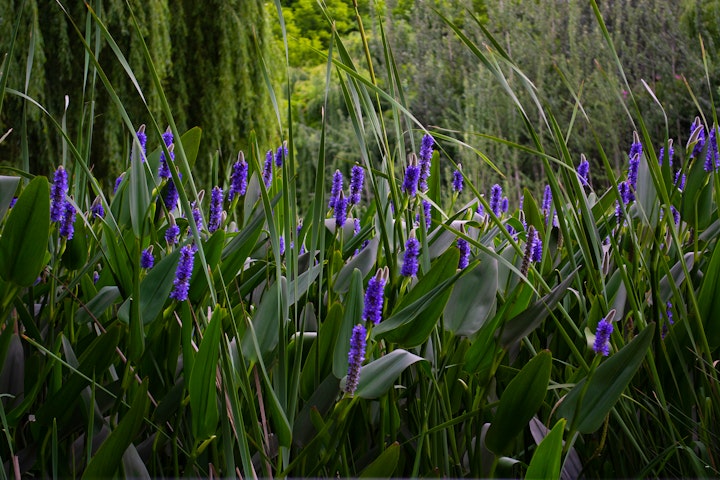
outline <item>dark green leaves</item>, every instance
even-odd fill
[[[0,276],[7,281],[11,281],[20,286],[28,286],[35,282],[46,261],[46,257],[50,227],[50,210],[49,185],[46,177],[36,177],[26,187],[11,210],[0,238]]]

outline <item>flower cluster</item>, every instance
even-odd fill
[[[353,395],[357,389],[359,382],[361,366],[365,357],[366,341],[367,329],[361,324],[357,324],[353,329],[350,340],[350,349],[348,355],[348,372],[345,387],[345,392],[350,395]]]
[[[197,248],[192,243],[181,248],[180,253],[180,257],[173,284],[173,289],[170,294],[170,298],[182,302],[186,300],[187,301],[194,262],[194,256],[197,250]]]
[[[610,351],[610,347],[609,343],[610,337],[613,331],[613,324],[604,318],[597,324],[595,343],[594,341],[593,349],[595,353],[604,356],[608,356]]]
[[[363,318],[365,321],[372,322],[376,325],[380,323],[382,319],[382,314],[384,299],[384,289],[390,272],[386,266],[384,269],[378,269],[375,275],[369,280],[366,292],[365,291]]]
[[[405,245],[405,251],[403,259],[403,263],[401,269],[401,275],[405,277],[412,277],[416,276],[419,268],[419,264],[418,260],[420,249],[420,243],[412,233]]]

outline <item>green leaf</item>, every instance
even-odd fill
[[[391,478],[397,466],[400,455],[400,444],[396,441],[389,446],[369,465],[360,473],[359,478]]]
[[[372,330],[375,338],[386,339],[407,348],[414,347],[423,343],[428,337],[437,324],[451,293],[451,287],[460,274],[456,274],[459,257],[459,249],[452,248],[435,261],[429,272],[402,299],[392,315]]]
[[[223,310],[218,308],[214,313],[211,320],[207,326],[189,377],[188,387],[190,398],[190,404],[192,415],[192,430],[196,442],[206,439],[215,432],[219,418],[219,414],[217,402],[216,373],[218,363],[219,347],[222,336],[222,330]]]
[[[698,296],[698,304],[700,316],[702,320],[710,349],[713,350],[720,346],[720,322],[716,321],[720,310],[720,295],[718,295],[718,289],[720,286],[720,242],[716,242],[711,258],[703,279]]]
[[[280,323],[288,320],[287,287],[287,281],[285,277],[281,277],[279,282],[273,283],[263,296],[257,309],[252,319],[252,325],[260,350],[259,354],[264,357],[277,347]],[[253,332],[247,329],[243,338],[242,351],[250,361],[258,360],[257,353],[252,340]]]
[[[166,256],[148,272],[147,276],[143,279],[140,285],[140,310],[144,325],[148,325],[157,319],[171,292],[180,255],[180,249],[176,249]]]
[[[567,278],[551,290],[551,292],[539,300],[533,305],[508,321],[504,326],[500,338],[500,344],[503,348],[507,348],[529,334],[545,320],[552,310],[563,297],[579,269],[574,270]]]
[[[129,178],[124,178],[122,182],[129,181],[129,198],[131,222],[133,232],[136,238],[142,237],[144,224],[150,203],[150,199],[144,165],[144,162],[138,141],[133,141],[132,145],[131,166],[129,173]]]
[[[314,395],[316,385],[316,381],[325,378],[332,373],[332,369],[334,356],[334,350],[337,344],[338,333],[343,320],[343,311],[342,306],[338,303],[333,303],[329,309],[326,318],[319,327],[318,335],[310,348],[307,358],[300,375],[300,395],[303,399],[307,399]],[[344,373],[334,377],[339,379]],[[344,370],[347,371],[347,365]]]
[[[102,478],[108,478],[113,477],[121,463],[123,455],[135,438],[143,424],[149,403],[148,392],[148,383],[146,379],[134,395],[130,409],[123,417],[118,425],[103,443],[90,461],[82,476],[83,479]]]
[[[120,290],[115,286],[105,286],[86,304],[78,308],[75,318],[75,322],[79,324],[84,324],[100,317],[104,312],[120,298]]]
[[[18,184],[19,186],[20,177],[6,176],[0,176],[0,222],[1,222],[9,208],[9,206],[17,190]]]
[[[392,387],[394,383],[403,371],[413,364],[419,362],[427,369],[429,369],[429,362],[426,360],[405,350],[399,349],[393,351],[361,368],[358,387],[354,395],[366,399],[373,399],[378,398],[386,393]]]
[[[70,270],[77,270],[84,266],[88,260],[87,229],[83,220],[77,220],[74,225],[74,233],[73,238],[67,241],[65,252],[63,253],[62,260],[63,265]]]
[[[566,418],[571,426],[581,433],[591,433],[599,429],[608,414],[629,384],[642,362],[652,341],[655,325],[651,323],[630,342],[623,348],[603,362],[594,372],[590,378],[583,378],[564,398],[557,411],[557,416]]]
[[[363,311],[364,301],[363,286],[362,288],[363,278],[362,273],[356,269],[353,272],[349,290],[344,301],[345,306],[343,318],[335,344],[333,356],[333,373],[337,379],[343,378],[347,374],[348,368],[348,354],[350,347],[350,340],[353,327],[361,321]]]
[[[489,449],[498,455],[506,455],[510,453],[515,438],[525,427],[541,406],[546,395],[551,373],[552,359],[550,352],[546,350],[539,353],[513,378],[501,396],[497,411],[485,438],[486,444]]]
[[[362,274],[362,279],[372,270],[377,260],[377,252],[380,241],[376,238],[369,241],[369,244],[343,266],[338,273],[335,278],[333,287],[335,291],[342,294],[347,292],[350,285],[351,278],[355,269],[358,269]]]
[[[489,256],[482,254],[480,263],[457,280],[444,311],[444,325],[446,330],[453,332],[457,335],[468,336],[474,335],[494,313],[497,301],[498,281],[498,275],[497,260]]]
[[[46,178],[38,176],[33,179],[22,192],[15,205],[11,210],[0,238],[0,275],[6,280],[21,286],[30,286],[35,282],[45,263],[50,229],[50,212],[49,185]]]
[[[528,479],[555,479],[560,478],[562,451],[563,449],[563,433],[566,422],[562,417],[537,447],[528,467],[525,478]]]

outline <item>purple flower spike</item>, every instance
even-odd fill
[[[233,166],[230,181],[230,187],[228,193],[228,200],[232,201],[235,196],[241,196],[245,195],[247,188],[248,165],[244,158],[244,153],[239,152],[237,161]]]
[[[536,263],[542,262],[542,258],[543,246],[542,239],[537,235],[532,246],[531,260]]]
[[[489,204],[490,209],[498,218],[501,214],[502,188],[498,184],[494,184],[491,189]]]
[[[146,155],[146,151],[147,135],[145,132],[145,124],[141,125],[136,133],[137,138],[139,142],[141,149],[143,160],[144,161]]]
[[[636,155],[638,156],[642,155],[643,148],[641,143],[637,132],[633,132],[633,141],[628,155],[631,160]]]
[[[179,226],[173,222],[166,230],[165,233],[165,239],[168,245],[173,245],[178,242],[178,238],[180,231]]]
[[[718,150],[717,135],[718,127],[714,126],[710,131],[708,138],[708,146],[706,156],[705,166],[705,170],[708,172],[712,171],[720,166],[720,156]]]
[[[197,205],[197,201],[193,201],[191,205],[192,213],[193,218],[196,224],[197,228],[198,231],[202,230],[204,226],[201,212]]]
[[[54,222],[59,222],[63,217],[66,202],[65,197],[68,191],[68,178],[66,170],[60,165],[54,174],[54,179],[51,190],[51,200],[50,219]]]
[[[180,257],[176,271],[173,289],[170,294],[170,298],[181,302],[187,300],[188,296],[194,261],[194,257],[196,250],[195,246],[191,244],[181,248]]]
[[[59,232],[62,237],[65,237],[69,240],[73,238],[74,234],[74,224],[76,215],[76,211],[74,206],[69,202],[65,202],[63,209],[62,219],[61,219]]]
[[[637,179],[640,160],[640,156],[641,155],[637,154],[630,159],[628,173],[628,183],[631,188],[631,191],[634,192],[637,187]]]
[[[469,243],[463,238],[458,238],[456,244],[460,252],[460,257],[458,267],[460,269],[466,268],[469,264],[469,259],[471,251]]]
[[[177,189],[172,179],[170,179],[167,184],[167,189],[164,197],[164,201],[166,208],[170,211],[176,208],[179,200],[179,194]]]
[[[596,337],[593,347],[594,353],[604,356],[608,356],[610,351],[610,346],[609,344],[610,336],[613,331],[613,324],[604,318],[597,324]]]
[[[696,142],[690,155],[690,158],[695,158],[700,155],[704,147],[705,143],[705,132],[704,127],[699,117],[696,117],[690,129],[690,138],[696,140]]]
[[[364,170],[358,165],[354,165],[351,170],[350,183],[350,204],[355,205],[359,204],[361,199],[361,195],[364,183]]]
[[[105,215],[105,211],[102,204],[100,197],[98,195],[91,206],[91,215],[94,219],[95,217],[99,218],[103,218]]]
[[[464,187],[464,178],[462,172],[461,164],[458,164],[458,169],[453,171],[453,188],[452,186],[454,192],[461,193]]]
[[[154,257],[152,253],[152,246],[141,252],[140,264],[141,268],[148,270],[153,268],[154,264]]]
[[[343,186],[343,177],[342,173],[338,170],[336,170],[333,175],[333,179],[332,184],[330,196],[328,204],[328,208],[334,208],[337,200],[342,190]]]
[[[577,168],[577,174],[580,181],[583,186],[588,185],[589,175],[589,163],[586,159],[584,155],[581,155],[581,161]]]
[[[420,190],[424,192],[428,190],[428,186],[427,181],[430,175],[431,162],[433,151],[434,139],[430,134],[425,134],[422,139],[421,145],[419,153],[418,164],[420,168],[419,184],[418,185]]]
[[[509,201],[506,195],[502,198],[501,205],[501,209],[502,213],[506,213],[508,211],[509,207]]]
[[[673,163],[674,150],[673,145],[673,140],[669,138],[668,143],[669,148],[667,156],[668,160],[668,164],[672,169]],[[662,166],[666,155],[664,146],[660,148],[659,155],[659,165]]]
[[[264,164],[262,175],[263,180],[265,185],[265,187],[269,189],[272,183],[273,176],[272,171],[273,158],[273,154],[272,150],[268,150]]]
[[[401,275],[407,277],[413,277],[417,275],[419,265],[418,260],[420,249],[419,241],[414,236],[410,236],[405,245],[405,251],[401,271]]]
[[[119,175],[116,179],[115,184],[114,182],[113,194],[116,194],[119,187],[125,175],[123,171],[123,173]]]
[[[341,229],[344,225],[347,218],[348,199],[344,197],[343,193],[340,191],[340,195],[335,202],[334,207],[336,223],[336,228]]]
[[[170,159],[174,160],[175,156],[173,146],[174,136],[169,126],[166,131],[162,135],[162,139],[170,154]],[[159,177],[167,179],[171,177],[171,175],[167,161],[164,151],[161,151],[160,156],[160,164],[158,173]]]
[[[218,230],[222,222],[223,192],[220,187],[217,186],[213,188],[211,193],[210,210],[208,222],[208,231],[212,233]]]
[[[552,206],[552,191],[550,186],[546,185],[544,192],[542,203],[542,211],[545,217],[546,221],[550,213]]]
[[[352,396],[356,390],[359,382],[361,366],[365,357],[366,341],[367,329],[361,324],[357,324],[353,329],[350,340],[350,349],[348,355],[348,372],[345,387],[345,392]]]
[[[382,319],[382,314],[384,299],[384,290],[388,274],[387,268],[377,270],[376,275],[369,280],[364,300],[364,305],[363,320],[372,322],[376,325],[380,323]]]
[[[284,161],[284,159],[288,157],[289,153],[286,141],[283,145],[279,146],[276,152],[275,157],[275,164],[277,168],[282,168]]]
[[[407,193],[411,197],[415,197],[418,187],[418,183],[421,172],[421,168],[417,162],[417,158],[414,154],[410,154],[408,166],[406,167],[402,190]]]

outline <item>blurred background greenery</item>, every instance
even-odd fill
[[[503,178],[483,165],[472,150],[440,144],[481,189],[497,181],[515,192],[545,184],[542,164],[519,150],[481,136],[490,133],[514,143],[531,145],[510,98],[500,93],[500,87],[434,13],[436,8],[479,39],[482,34],[469,16],[477,16],[514,58],[560,122],[574,129],[567,136],[571,150],[585,153],[592,165],[600,163],[594,134],[576,110],[577,94],[612,164],[621,169],[634,126],[619,97],[624,93],[590,8],[581,1],[460,0],[361,0],[356,4],[370,39],[373,62],[384,72],[380,22],[397,61],[409,110],[427,127],[469,143],[488,156],[507,175]],[[201,184],[210,182],[210,161],[217,155],[222,173],[241,149],[247,149],[249,133],[255,130],[261,150],[275,148],[286,134],[275,127],[267,84],[260,67],[259,57],[264,59],[281,106],[287,106],[283,61],[282,33],[275,3],[258,0],[212,0],[207,2],[158,0],[131,1],[181,131],[199,125],[204,132],[196,175]],[[643,79],[651,86],[672,120],[670,135],[681,146],[688,137],[687,127],[698,112],[687,87],[709,99],[702,66],[700,36],[711,60],[720,48],[720,0],[615,0],[600,5],[649,130],[659,138],[664,136],[663,114],[641,84]],[[22,24],[13,58],[9,58],[7,86],[28,94],[60,119],[68,94],[67,127],[73,139],[88,134],[77,130],[89,114],[94,116],[91,149],[87,154],[96,176],[108,186],[126,166],[129,137],[103,88],[94,89],[91,79],[83,78],[85,56],[72,53],[83,51],[69,21],[58,8],[47,8],[38,0],[0,2],[0,51],[6,51],[17,16]],[[299,192],[312,192],[319,141],[328,47],[331,37],[330,20],[342,35],[351,53],[360,61],[363,54],[354,4],[349,0],[325,0],[327,19],[316,0],[281,0],[289,44],[290,82]],[[42,173],[50,172],[59,161],[63,143],[40,112],[14,96],[7,96],[0,120],[1,131],[15,130],[0,147],[0,163]],[[123,0],[96,0],[91,3],[118,42],[152,111],[159,113],[159,104]],[[345,174],[359,157],[339,85],[334,80],[328,92],[327,175],[339,167]],[[138,125],[149,121],[129,79],[110,51],[102,41],[93,46],[131,118]],[[72,16],[83,29],[86,9],[81,2],[71,2]],[[709,84],[715,89],[720,77],[718,65],[709,65]],[[506,71],[517,93],[521,77]],[[383,88],[387,80],[379,76],[378,82]]]

